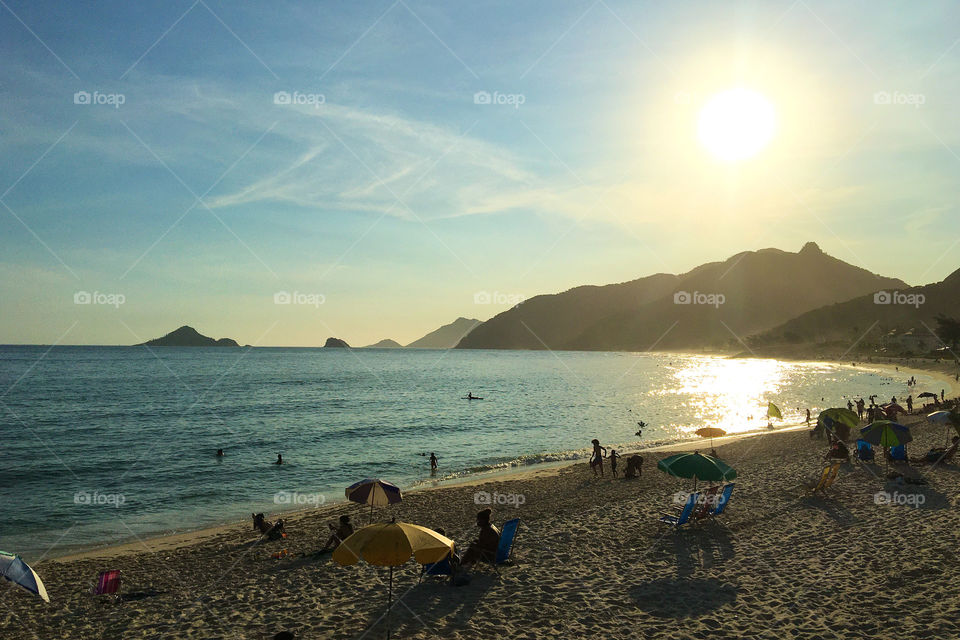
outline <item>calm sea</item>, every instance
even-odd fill
[[[409,489],[429,479],[429,451],[440,457],[440,477],[454,477],[498,469],[585,456],[592,437],[606,445],[629,448],[690,438],[699,426],[715,425],[736,433],[766,428],[766,401],[778,403],[786,418],[776,426],[802,422],[804,409],[843,405],[848,397],[878,393],[883,399],[906,392],[905,382],[862,367],[682,355],[578,352],[181,348],[0,346],[0,506],[0,548],[33,559],[60,555],[77,548],[238,520],[253,511],[275,512],[342,498],[345,485],[375,475]],[[637,438],[637,419],[649,424]],[[468,391],[485,399],[462,400]],[[285,465],[273,464],[281,452]]]

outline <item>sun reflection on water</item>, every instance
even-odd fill
[[[783,410],[784,420],[773,421],[776,426],[798,419],[794,413],[784,406],[778,395],[788,374],[789,365],[775,360],[756,360],[697,357],[679,360],[667,368],[672,370],[672,383],[652,392],[661,396],[675,395],[677,401],[688,408],[682,413],[695,415],[694,423],[672,425],[680,435],[690,435],[701,426],[716,426],[732,434],[756,430],[767,425],[767,402],[772,401]]]

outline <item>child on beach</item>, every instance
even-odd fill
[[[618,477],[617,470],[617,460],[622,457],[617,453],[615,449],[611,449],[608,456],[610,461],[611,470],[614,478]]]
[[[606,449],[601,446],[598,439],[592,439],[593,451],[590,461],[590,465],[593,470],[595,477],[599,468],[599,474],[602,478],[604,474],[603,469],[603,458],[606,454]]]

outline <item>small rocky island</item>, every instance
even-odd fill
[[[330,337],[326,341],[324,348],[350,348],[348,344],[343,340],[336,338]]]
[[[228,338],[215,339],[202,335],[192,327],[184,325],[176,330],[158,338],[134,346],[168,346],[191,347],[239,347],[239,345],[235,340]]]

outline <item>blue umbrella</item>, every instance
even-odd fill
[[[345,489],[345,495],[348,500],[362,504],[370,504],[372,516],[373,506],[384,506],[401,502],[403,497],[400,488],[393,484],[379,479],[368,478],[351,485]]]
[[[27,565],[18,555],[0,551],[0,576],[26,590],[39,596],[49,603],[49,598],[41,579],[32,568]]]

